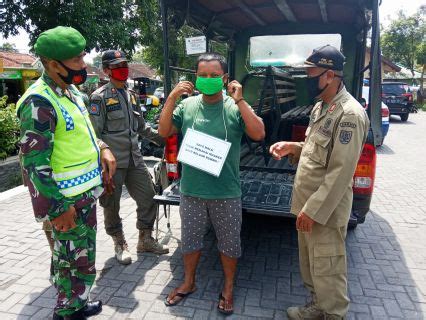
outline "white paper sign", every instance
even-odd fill
[[[206,44],[207,44],[205,36],[197,36],[199,37],[195,37],[187,38],[185,39],[186,45],[186,51],[187,55],[199,54],[207,52],[206,51]]]
[[[178,161],[208,173],[217,177],[220,175],[222,169],[227,156],[231,147],[231,143],[217,138],[190,128],[188,128],[180,148],[178,156]]]

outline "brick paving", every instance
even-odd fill
[[[426,173],[424,167],[426,156],[426,112],[411,115],[408,123],[402,123],[396,116],[391,123],[390,131],[383,147],[378,150],[378,160],[376,186],[370,213],[365,223],[349,233],[347,240],[349,272],[349,289],[351,304],[348,319],[423,319],[426,312]],[[97,263],[98,277],[92,292],[92,298],[102,299],[105,304],[102,314],[91,319],[214,319],[223,317],[216,312],[217,298],[222,282],[221,267],[212,231],[207,235],[202,259],[198,271],[197,284],[198,290],[180,305],[172,308],[165,307],[163,300],[166,294],[183,279],[183,268],[179,249],[180,225],[177,208],[172,209],[171,230],[166,229],[166,218],[160,220],[160,240],[171,247],[170,254],[158,257],[150,254],[135,255],[137,239],[135,204],[127,195],[123,195],[122,216],[134,262],[129,266],[118,265],[113,257],[112,240],[104,233],[102,213],[99,209],[99,225]],[[298,265],[296,233],[293,220],[251,215],[245,216],[242,234],[244,253],[240,261],[235,293],[235,314],[228,319],[286,319],[285,310],[288,306],[305,302],[307,294],[301,282]],[[29,195],[25,192],[0,201],[0,319],[48,319],[51,315],[55,300],[55,292],[48,280],[50,253],[41,227],[32,217]]]

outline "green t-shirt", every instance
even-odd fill
[[[180,129],[184,136],[188,128],[192,128],[195,119],[194,129],[220,139],[225,139],[225,130],[222,111],[224,110],[225,121],[228,134],[228,140],[231,144],[229,152],[222,169],[220,176],[216,177],[205,172],[188,165],[182,164],[182,175],[180,183],[180,192],[185,195],[207,199],[217,199],[236,198],[241,196],[241,190],[239,173],[240,153],[240,148],[241,140],[245,130],[245,125],[238,107],[231,97],[224,97],[224,100],[216,104],[210,105],[203,102],[202,95],[186,98],[174,111],[173,116],[173,123],[176,128]]]

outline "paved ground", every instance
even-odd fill
[[[426,313],[426,174],[424,167],[426,156],[426,112],[410,116],[408,123],[401,123],[397,117],[392,121],[390,131],[384,146],[379,151],[376,186],[372,209],[364,224],[349,233],[347,240],[351,305],[349,319],[422,319]],[[134,263],[127,267],[119,266],[112,257],[112,243],[103,230],[102,213],[99,214],[99,226],[97,264],[98,276],[93,292],[93,298],[102,299],[106,304],[102,315],[92,319],[173,319],[178,318],[211,319],[220,318],[216,310],[217,297],[222,281],[221,269],[212,233],[208,235],[197,281],[198,290],[180,306],[167,309],[163,303],[164,296],[183,278],[182,259],[178,248],[180,235],[178,215],[176,209],[172,212],[172,228],[168,233],[165,224],[165,219],[161,219],[161,240],[172,248],[168,256],[133,255]],[[242,231],[244,254],[239,264],[238,279],[236,285],[235,315],[229,318],[240,319],[266,318],[285,319],[285,309],[291,304],[305,303],[306,293],[301,283],[298,267],[296,235],[292,221],[274,218],[249,216],[245,219]],[[49,257],[48,246],[40,227],[32,218],[29,196],[25,192],[0,202],[0,314],[2,319],[48,319],[55,301],[55,292],[48,283]],[[137,237],[133,200],[125,198],[121,207],[131,251],[135,252]]]

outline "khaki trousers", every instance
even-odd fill
[[[298,233],[300,268],[302,277],[304,284],[311,293],[316,304],[326,313],[344,317],[348,311],[349,305],[349,299],[347,295],[347,266],[345,240],[347,232],[346,226],[339,228],[331,228],[315,223],[311,233]]]
[[[138,230],[148,229],[152,229],[153,227],[157,212],[157,207],[153,199],[155,195],[155,191],[151,176],[145,163],[140,164],[135,167],[132,162],[128,168],[117,168],[116,172],[113,178],[115,185],[115,189],[113,195],[104,195],[100,197],[100,204],[104,209],[104,222],[107,235],[115,235],[123,231],[122,220],[119,214],[122,189],[123,184],[126,186],[130,196],[136,201],[137,206],[136,210],[137,214],[137,221],[136,226]]]

